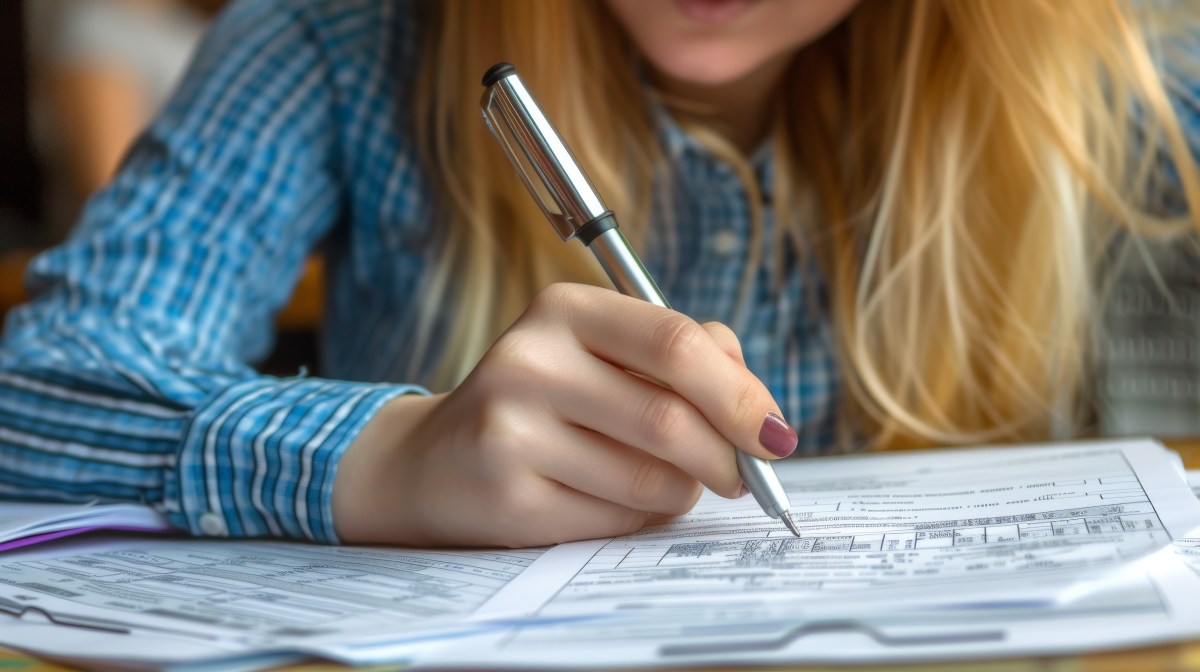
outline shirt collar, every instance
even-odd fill
[[[710,159],[714,159],[709,151],[697,140],[683,129],[660,100],[651,95],[649,104],[651,115],[657,129],[660,141],[667,154],[667,158],[674,162],[682,162],[688,160],[689,154]]]
[[[664,104],[654,96],[650,96],[649,104],[651,116],[655,124],[660,142],[670,163],[680,169],[689,164],[699,161],[722,165],[727,170],[729,169],[701,143],[684,129],[674,118]],[[750,165],[759,181],[759,186],[765,201],[769,202],[772,195],[775,154],[773,143],[768,138],[762,142],[750,157]]]

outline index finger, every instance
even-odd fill
[[[576,339],[593,354],[616,365],[662,382],[695,406],[712,426],[739,449],[766,459],[785,457],[795,450],[798,440],[797,435],[782,417],[782,413],[764,384],[746,367],[730,358],[721,346],[704,327],[681,313],[600,288],[591,288],[593,292],[571,293],[587,303],[565,311],[566,321]]]

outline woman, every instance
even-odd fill
[[[1181,6],[1094,0],[1043,2],[701,0],[445,3],[304,0],[238,3],[219,19],[180,91],[85,215],[71,242],[36,261],[30,280],[38,299],[10,318],[0,361],[0,483],[14,497],[143,499],[195,535],[286,535],[326,542],[531,545],[635,531],[654,515],[687,512],[704,485],[727,497],[741,492],[730,444],[767,459],[864,442],[884,447],[1064,435],[1086,419],[1098,254],[1115,248],[1120,233],[1193,234],[1200,184],[1180,115],[1193,125],[1197,111],[1164,89],[1162,63],[1187,64],[1180,53],[1197,18]],[[681,315],[617,295],[582,251],[557,240],[478,118],[479,76],[499,59],[515,63],[629,233]],[[332,279],[321,378],[274,379],[257,375],[248,364],[269,349],[271,314],[285,302],[305,255],[322,244]],[[1156,204],[1168,198],[1194,214],[1166,213]]]

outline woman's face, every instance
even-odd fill
[[[739,81],[812,41],[831,28],[855,6],[859,0],[606,0],[608,6],[627,31],[642,54],[660,75],[693,85],[720,86]]]

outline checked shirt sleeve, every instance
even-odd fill
[[[331,492],[337,459],[372,415],[390,398],[416,388],[303,378],[283,379],[260,376],[247,364],[270,349],[272,316],[287,301],[307,255],[337,220],[343,193],[336,167],[338,101],[330,88],[329,68],[297,2],[240,2],[218,20],[172,102],[131,151],[113,183],[91,200],[71,240],[34,260],[27,279],[34,301],[9,315],[0,347],[0,496],[23,499],[144,501],[161,508],[178,527],[207,536],[281,536],[336,543],[331,516]]]

